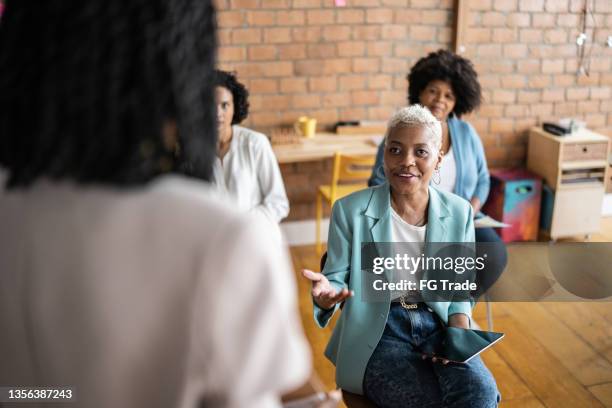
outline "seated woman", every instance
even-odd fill
[[[440,150],[442,138],[440,123],[425,107],[413,105],[398,111],[390,120],[384,142],[383,166],[388,181],[381,185],[357,192],[337,201],[333,207],[328,240],[328,256],[322,274],[304,270],[303,275],[313,282],[314,316],[318,326],[325,327],[342,302],[344,307],[325,354],[336,366],[336,380],[339,387],[350,392],[364,395],[379,407],[495,407],[500,399],[495,380],[478,356],[464,365],[446,365],[423,359],[419,348],[426,338],[448,326],[469,328],[472,303],[443,301],[409,304],[403,294],[382,302],[368,302],[363,299],[361,245],[365,242],[473,242],[474,234],[472,207],[464,200],[453,194],[436,189],[428,183],[443,159]]]
[[[237,79],[235,75],[228,72],[217,70],[215,82],[216,88],[215,92],[218,132],[217,155],[213,170],[213,181],[221,191],[228,194],[240,209],[248,211],[252,210],[262,214],[274,223],[278,223],[289,214],[289,205],[279,167],[269,141],[265,135],[237,125],[248,116],[248,91]]]
[[[479,136],[470,124],[460,119],[463,114],[469,113],[478,108],[481,102],[481,87],[478,81],[477,74],[470,61],[447,50],[439,50],[419,60],[412,68],[407,78],[409,82],[408,99],[411,104],[418,103],[428,108],[442,124],[442,150],[444,157],[439,176],[434,178],[434,183],[439,183],[438,189],[453,192],[469,201],[474,211],[477,216],[488,195],[490,183],[485,154]],[[507,263],[507,250],[493,228],[477,228],[475,234],[476,242],[486,242],[497,243],[486,248],[495,255],[489,257],[487,268],[479,276],[479,292],[491,287],[502,273]],[[368,184],[372,186],[384,183],[383,162],[384,143],[380,144],[375,165]]]

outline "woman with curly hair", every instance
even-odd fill
[[[444,156],[441,166],[432,179],[439,189],[454,193],[469,201],[477,218],[481,208],[488,196],[490,185],[489,174],[484,150],[478,134],[470,124],[460,119],[462,115],[472,112],[480,106],[482,100],[481,89],[475,69],[470,61],[447,50],[438,50],[420,59],[412,68],[407,78],[409,82],[408,93],[408,104],[418,103],[427,107],[442,124],[442,149]],[[494,256],[489,255],[489,261],[486,268],[479,277],[479,288],[476,295],[481,294],[499,278],[507,262],[507,253],[500,238],[492,228],[476,228],[475,234],[476,242],[496,243],[486,247]],[[376,162],[369,182],[370,186],[382,184],[386,179],[383,169],[384,142],[379,146]]]
[[[265,135],[238,125],[249,115],[248,91],[244,85],[238,81],[234,73],[217,70],[215,78],[215,96],[217,111],[218,138],[217,147],[217,158],[214,163],[213,174],[214,182],[220,190],[229,195],[240,209],[258,212],[277,224],[289,213],[289,205],[279,167],[268,139]]]

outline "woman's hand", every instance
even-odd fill
[[[317,305],[323,309],[332,309],[337,304],[354,295],[354,292],[344,288],[339,292],[332,286],[327,278],[322,273],[318,273],[307,269],[303,269],[302,273],[304,277],[312,282],[312,295]]]
[[[448,326],[453,327],[468,329],[470,328],[470,322],[469,317],[465,314],[461,313],[457,313],[449,316],[448,321]]]

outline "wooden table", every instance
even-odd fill
[[[318,133],[312,138],[304,138],[301,144],[280,144],[272,146],[275,154],[279,163],[290,163],[328,159],[333,157],[336,152],[340,152],[349,155],[375,155],[377,151],[378,141],[382,140],[382,134],[348,135],[340,135],[333,133]]]

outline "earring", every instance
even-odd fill
[[[432,177],[432,180],[434,184],[439,185],[441,181],[440,171],[437,167],[434,173],[434,177]],[[436,180],[435,176],[436,177],[437,175],[437,180]]]

